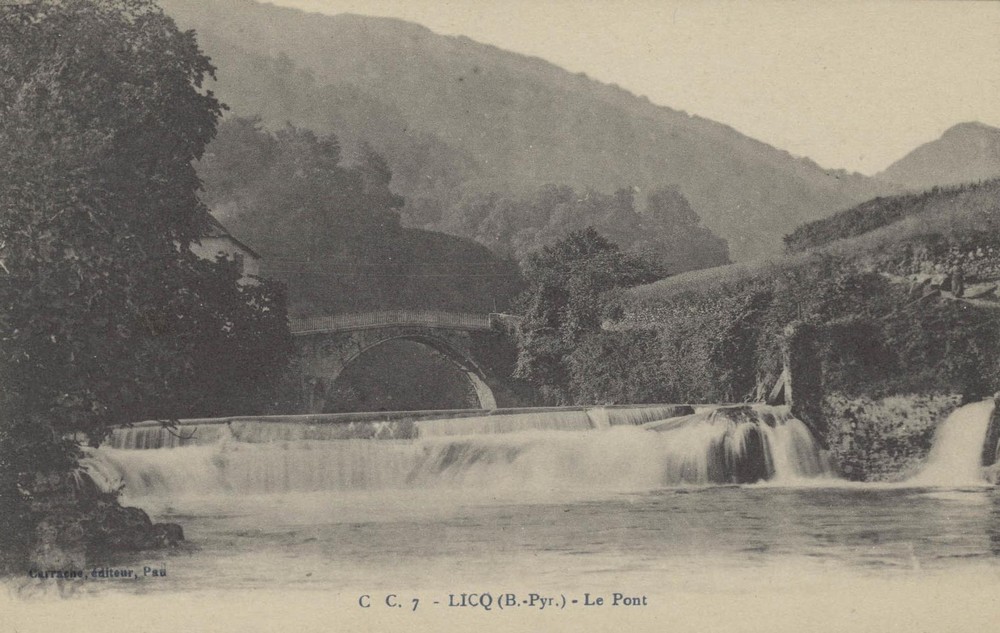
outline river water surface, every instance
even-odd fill
[[[145,508],[155,520],[182,524],[188,542],[176,550],[125,555],[106,562],[111,569],[166,569],[166,577],[66,582],[62,592],[75,598],[50,608],[50,613],[134,606],[180,618],[177,601],[210,611],[215,603],[241,602],[247,620],[233,630],[253,630],[270,615],[294,608],[312,613],[322,604],[332,614],[369,627],[387,595],[419,599],[421,613],[440,616],[465,611],[447,606],[465,594],[541,594],[572,599],[620,594],[651,599],[643,624],[653,613],[693,626],[723,625],[733,630],[782,630],[815,617],[811,631],[828,629],[823,610],[835,604],[864,630],[884,618],[913,626],[947,616],[956,631],[1000,615],[1000,493],[963,471],[953,482],[945,471],[897,484],[857,484],[837,480],[795,420],[778,410],[766,429],[737,416],[722,420],[709,417],[582,430],[527,429],[482,435],[443,434],[399,440],[287,438],[244,428],[213,434],[202,443],[170,448],[102,448],[94,458],[93,472],[126,485],[126,502]],[[965,448],[937,448],[931,459],[961,461],[983,447],[951,427],[952,442]],[[716,481],[746,470],[739,459],[754,454],[769,479],[749,485]],[[967,411],[961,427],[981,436],[991,409],[985,403]],[[750,619],[733,628],[731,606],[739,604]],[[271,605],[259,621],[248,616],[263,604]],[[507,624],[533,628],[523,614]],[[36,614],[19,631],[46,621]],[[22,596],[42,585],[22,582]],[[363,595],[377,603],[368,612]]]
[[[991,488],[963,489],[832,486],[779,487],[764,484],[663,490],[588,498],[580,491],[574,499],[522,499],[470,494],[458,499],[437,493],[397,493],[376,495],[315,493],[246,497],[237,504],[202,498],[148,508],[157,520],[181,522],[193,546],[161,559],[169,569],[169,586],[172,591],[201,591],[218,587],[220,580],[229,588],[311,587],[325,589],[347,587],[386,589],[438,587],[449,591],[486,586],[492,590],[528,578],[534,586],[551,589],[625,584],[649,590],[712,580],[713,575],[745,569],[791,566],[812,571],[837,570],[866,574],[910,574],[978,563],[993,566],[1000,560],[1000,497]],[[152,580],[117,586],[128,591],[160,591],[163,587]],[[136,564],[150,560],[147,555],[132,557]]]

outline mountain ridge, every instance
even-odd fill
[[[956,124],[947,129],[940,137],[917,147],[875,176],[881,179],[899,184],[913,190],[929,189],[936,186],[949,186],[1000,177],[1000,129],[977,121],[970,121]]]
[[[163,0],[164,8],[185,28],[195,28],[212,58],[227,58],[230,65],[242,63],[233,50],[240,47],[262,58],[286,58],[330,93],[356,90],[355,102],[379,103],[399,114],[391,126],[375,120],[364,108],[341,101],[340,114],[354,107],[355,124],[337,126],[319,98],[265,115],[269,125],[283,119],[299,125],[329,124],[319,131],[351,136],[352,128],[366,127],[382,137],[372,143],[400,177],[396,185],[414,209],[430,209],[408,214],[410,225],[435,229],[434,207],[449,206],[471,190],[528,189],[551,183],[609,192],[631,184],[646,192],[663,185],[677,185],[709,228],[729,241],[734,258],[745,259],[781,251],[781,236],[796,224],[824,216],[877,195],[894,193],[898,188],[858,174],[820,168],[816,163],[747,136],[727,125],[648,101],[616,85],[599,82],[581,73],[574,74],[540,58],[515,53],[462,36],[440,35],[423,26],[402,20],[349,14],[324,15],[240,0],[217,0],[208,4],[186,0]],[[253,97],[246,81],[218,91],[238,114],[251,115],[247,102],[281,101],[288,96]],[[389,126],[408,139],[387,139]],[[220,63],[220,81],[235,69]],[[437,173],[427,174],[423,164],[435,165]],[[455,174],[454,162],[465,172]]]

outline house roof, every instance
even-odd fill
[[[261,256],[255,250],[234,236],[210,213],[208,214],[208,229],[202,233],[201,237],[206,238],[227,238],[254,257],[261,260]]]

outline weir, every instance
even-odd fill
[[[300,440],[394,439],[399,440],[433,436],[494,434],[534,430],[568,430],[579,431],[623,425],[635,425],[694,413],[697,408],[690,405],[649,405],[631,406],[613,405],[596,407],[553,407],[424,411],[374,412],[277,416],[244,416],[181,420],[176,429],[167,430],[158,421],[145,421],[128,428],[115,429],[107,443],[112,448],[137,449],[170,448],[217,443],[223,436],[249,443]]]
[[[109,491],[123,485],[126,496],[136,498],[356,490],[455,489],[545,491],[568,489],[641,491],[673,486],[749,483],[761,481],[792,483],[833,476],[833,468],[807,426],[791,414],[788,406],[754,405],[663,405],[373,413],[185,420],[172,432],[151,421],[115,431],[106,446],[89,451],[84,463],[94,481]],[[994,399],[959,407],[940,425],[923,471],[901,485],[934,486],[984,485],[984,467],[996,460],[997,415]]]
[[[824,455],[804,424],[779,405],[729,406],[652,405],[451,412],[413,412],[184,421],[172,433],[153,422],[115,431],[107,445],[91,452],[86,461],[87,470],[100,485],[111,490],[122,484],[128,497],[426,488],[499,487],[521,490],[573,488],[628,490],[646,490],[673,485],[747,483],[764,480],[789,481],[832,474]]]

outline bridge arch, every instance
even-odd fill
[[[408,341],[418,343],[436,352],[451,362],[463,375],[472,387],[478,401],[479,408],[486,409],[495,409],[497,405],[494,393],[487,383],[485,372],[468,355],[444,338],[425,333],[397,333],[371,342],[345,358],[339,372],[335,375],[328,378],[329,382],[328,387],[332,387],[340,374],[368,352],[387,343],[394,341]]]
[[[472,388],[480,408],[495,409],[497,402],[488,374],[475,358],[473,336],[489,335],[492,328],[492,315],[474,315],[431,312],[394,311],[317,317],[292,322],[292,330],[299,347],[308,413],[321,413],[327,405],[336,381],[346,369],[374,349],[393,341],[410,341],[426,348],[439,357],[444,358],[462,374]]]

